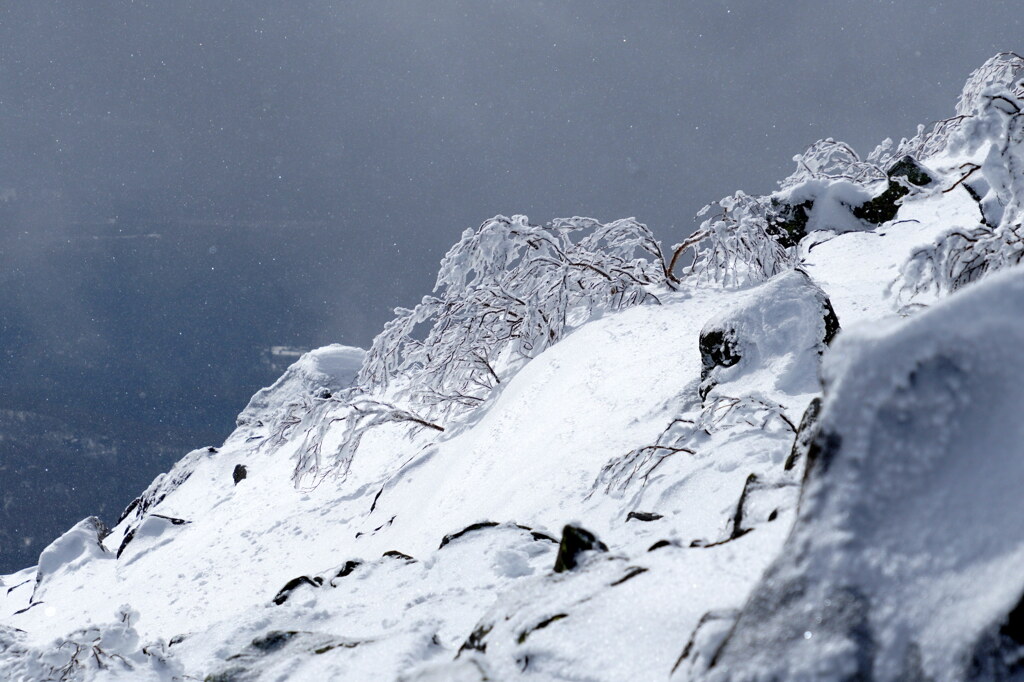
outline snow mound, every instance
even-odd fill
[[[304,353],[273,385],[258,391],[237,418],[238,427],[246,426],[254,428],[269,427],[279,421],[290,405],[297,400],[328,397],[353,385],[365,359],[365,350],[336,343]]]
[[[1019,522],[1020,484],[1024,477],[1024,424],[1017,413],[1024,399],[1024,273],[1015,270],[985,282],[906,322],[844,335],[825,364],[825,399],[808,453],[809,464],[797,522],[776,563],[768,570],[720,650],[706,652],[707,680],[816,679],[1007,679],[1022,672],[1021,599],[1023,593],[1024,527]]]

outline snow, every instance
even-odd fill
[[[914,263],[947,238],[997,214],[1004,223],[1018,214],[1017,152],[993,154],[998,135],[1010,135],[1005,112],[986,110],[941,141],[953,141],[924,160],[933,182],[904,196],[893,221],[871,227],[850,211],[885,188],[883,169],[830,139],[800,157],[804,166],[774,196],[730,196],[692,249],[701,260],[678,283],[664,273],[664,261],[630,258],[659,251],[646,227],[629,219],[606,225],[578,217],[545,228],[500,216],[465,234],[443,263],[440,294],[397,317],[370,351],[335,345],[308,352],[250,401],[224,445],[193,450],[142,493],[110,531],[87,518],[45,548],[38,565],[0,579],[0,677],[11,679],[142,680],[214,679],[589,680],[656,679],[958,679],[1006,675],[1017,650],[1010,614],[1021,599],[1024,536],[1017,522],[1024,429],[1015,415],[1024,383],[1024,277],[1014,268],[947,296],[952,287],[929,287]],[[812,202],[807,237],[789,251],[764,230],[765,212],[778,200]],[[960,179],[967,163],[978,163],[998,208],[984,209]],[[1013,263],[1012,230],[989,234],[993,270]],[[601,542],[567,562],[566,523],[585,529]],[[421,323],[434,324],[424,345],[412,332]],[[527,337],[510,335],[529,318]]]
[[[967,677],[980,634],[997,626],[1022,597],[1019,567],[1024,559],[1024,532],[1019,524],[1020,484],[1024,479],[1024,429],[1017,413],[1024,396],[1024,323],[1024,276],[1012,270],[983,283],[904,323],[860,330],[843,337],[825,363],[826,397],[817,434],[823,448],[804,490],[799,517],[783,551],[748,604],[708,679],[835,679],[871,669],[876,679],[905,679],[919,673],[939,681]]]

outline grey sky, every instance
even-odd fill
[[[700,206],[737,189],[764,193],[791,170],[791,157],[822,136],[843,139],[865,154],[884,137],[912,135],[917,124],[951,115],[958,91],[969,72],[998,50],[1022,49],[1019,2],[542,2],[537,0],[438,2],[383,0],[360,2],[35,0],[0,7],[0,198],[0,339],[6,386],[0,389],[0,407],[85,415],[77,420],[130,445],[126,423],[173,424],[181,444],[223,437],[248,395],[269,379],[258,350],[272,344],[368,343],[395,306],[412,304],[430,288],[439,258],[462,230],[498,213],[527,213],[535,222],[580,213],[605,220],[636,215],[669,245],[686,235]],[[139,456],[138,479],[146,480],[170,462]]]

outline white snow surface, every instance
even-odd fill
[[[1007,203],[981,212],[963,177],[972,162],[991,185],[1000,168],[988,127],[984,144],[964,144],[927,160],[933,183],[902,198],[896,218],[876,227],[855,219],[848,210],[885,187],[817,178],[790,185],[778,198],[816,203],[789,269],[761,284],[729,287],[691,278],[653,292],[652,303],[600,314],[587,311],[562,339],[528,360],[495,359],[495,389],[480,406],[444,421],[442,430],[387,420],[364,433],[346,467],[328,466],[347,432],[330,408],[352,392],[365,352],[338,344],[306,353],[272,386],[255,394],[222,447],[196,449],[152,483],[109,531],[96,518],[85,519],[44,549],[37,566],[0,578],[0,680],[501,680],[525,677],[547,680],[1013,679],[1020,669],[1024,544],[1019,518],[1024,430],[1015,414],[1024,398],[1024,276],[1017,267],[952,295],[904,287],[902,265],[952,230],[973,231],[986,216],[1012,216],[1018,203],[1010,189],[986,198]],[[297,458],[322,453],[324,465],[313,479],[295,477]],[[569,524],[597,536],[586,551],[571,551]],[[829,301],[843,330],[830,348],[825,345]],[[394,387],[376,405],[398,403]]]

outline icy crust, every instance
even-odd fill
[[[893,323],[843,336],[825,364],[826,396],[810,451],[810,462],[797,522],[779,557],[754,592],[723,646],[702,651],[706,680],[927,679],[1009,679],[1022,673],[1019,605],[1023,593],[1024,529],[1019,522],[1020,483],[1024,478],[1024,428],[1018,409],[1024,398],[1024,276],[1018,268],[952,297],[906,323]]]

